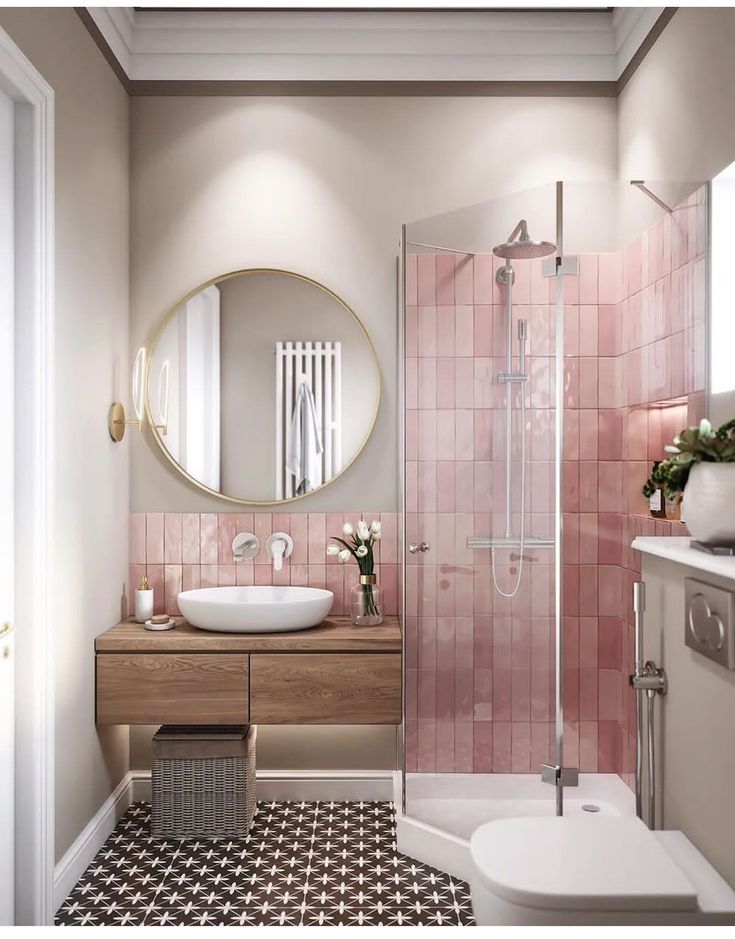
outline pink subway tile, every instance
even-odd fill
[[[201,585],[201,573],[199,564],[190,564],[186,563],[182,565],[182,589],[187,590],[198,589]]]
[[[326,564],[315,564],[309,563],[308,567],[309,569],[309,586],[324,589],[326,589],[326,573],[328,568]]]
[[[474,294],[473,255],[454,255],[455,267],[455,303],[471,305],[475,302]]]
[[[454,732],[455,758],[455,763],[454,767],[456,773],[471,773],[473,770],[474,748],[474,725],[471,721],[467,722],[460,721],[455,723]]]
[[[146,564],[162,564],[164,560],[164,517],[163,513],[148,513],[146,516]]]
[[[454,277],[455,269],[454,256],[449,254],[437,254],[435,264],[436,286],[436,304],[454,305],[455,301],[455,296]]]
[[[436,725],[436,773],[454,773],[455,765],[455,724],[451,721],[445,721],[437,720]]]
[[[305,513],[291,513],[289,531],[294,543],[293,551],[290,560],[291,565],[304,565],[308,563],[308,515]]]
[[[166,513],[164,517],[164,562],[167,564],[182,564],[182,515],[178,513]]]
[[[598,771],[598,726],[597,721],[587,721],[581,720],[579,730],[579,767],[581,772],[594,773]]]
[[[441,354],[442,356],[454,357],[455,353],[455,309],[453,305],[437,305],[436,326],[437,348],[437,355]]]
[[[417,258],[417,303],[420,305],[426,305],[433,306],[436,302],[436,259],[434,255],[430,254],[420,254]]]
[[[599,263],[597,254],[583,254],[579,256],[579,303],[583,305],[598,303],[598,291]]]
[[[530,747],[531,743],[530,722],[524,721],[522,722],[514,721],[511,726],[511,772],[531,772],[530,757]]]
[[[434,409],[437,405],[437,378],[436,359],[432,358],[419,358],[418,363],[417,384],[417,395],[418,407],[421,409]]]
[[[310,513],[306,516],[307,524],[307,561],[309,564],[322,563],[326,563],[326,515],[323,513]],[[329,534],[341,534],[337,531]]]
[[[455,383],[456,379],[455,368],[456,359],[452,357],[441,357],[436,359],[436,383],[435,406],[439,408],[455,408]]]
[[[458,305],[455,309],[455,353],[458,357],[471,356],[474,354],[474,308],[470,305]]]
[[[235,574],[237,586],[249,586],[254,584],[254,572],[255,564],[251,561],[247,561],[236,564],[236,569]]]
[[[200,563],[200,515],[197,513],[184,513],[182,516],[182,560],[184,564],[192,565]]]
[[[418,311],[418,353],[419,357],[434,357],[437,353],[437,339],[436,332],[437,310],[435,306],[419,306]]]
[[[477,304],[492,304],[494,301],[494,291],[495,281],[493,271],[493,256],[486,254],[479,254],[474,257],[473,273],[474,283],[473,287],[474,301]]]
[[[237,517],[234,513],[221,514],[218,515],[218,561],[221,565],[234,563],[234,558],[232,548],[232,544],[235,537],[238,532],[237,525]]]
[[[235,586],[236,582],[236,566],[233,562],[232,564],[218,564],[218,586]]]
[[[200,583],[201,587],[212,587],[219,586],[219,569],[217,564],[212,563],[210,564],[202,564],[200,567]]]
[[[476,722],[474,729],[474,745],[473,768],[473,773],[491,773],[493,770],[492,758],[493,752],[493,724],[490,722]]]
[[[177,599],[178,595],[183,589],[183,573],[181,564],[166,564],[164,567],[164,612],[172,616],[180,615]]]
[[[200,516],[200,560],[203,565],[216,565],[218,562],[218,515],[210,513],[205,513]]]
[[[511,723],[508,721],[501,721],[495,720],[493,724],[493,753],[492,764],[494,773],[508,773],[512,771],[512,734]],[[530,760],[530,740],[529,742],[529,762]]]
[[[474,354],[478,356],[485,356],[490,357],[493,353],[493,307],[489,305],[476,305],[474,309]]]

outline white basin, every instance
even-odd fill
[[[185,591],[178,594],[178,603],[182,614],[191,625],[208,631],[249,633],[262,632],[286,632],[309,628],[320,624],[332,609],[334,594],[327,590],[307,587],[287,586],[239,586],[206,588]]]

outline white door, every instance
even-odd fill
[[[0,574],[0,925],[12,925],[14,920],[14,740],[15,733],[14,642],[12,627],[14,620],[14,457],[15,451],[14,398],[14,131],[13,101],[0,90],[0,442]]]

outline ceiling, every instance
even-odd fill
[[[80,11],[81,16],[132,93],[181,93],[174,86],[202,87],[283,84],[373,86],[383,89],[392,83],[403,92],[441,84],[450,93],[490,93],[511,83],[527,88],[573,82],[577,93],[615,93],[673,13],[673,9],[657,7],[554,9],[480,9],[470,2],[462,8],[444,9],[273,9],[277,0],[267,9],[98,7]]]

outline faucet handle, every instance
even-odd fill
[[[232,545],[232,551],[235,562],[252,559],[257,555],[260,548],[260,542],[258,538],[254,533],[247,532],[245,533],[238,533],[233,540]]]
[[[267,553],[273,560],[275,570],[281,570],[282,560],[291,556],[293,549],[293,541],[290,535],[284,532],[275,532],[269,536],[266,542],[266,549]]]

